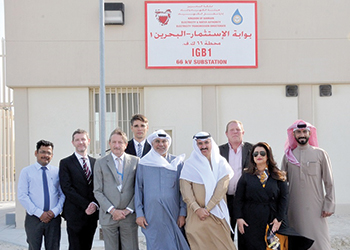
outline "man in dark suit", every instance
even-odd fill
[[[244,168],[248,167],[249,159],[249,154],[252,147],[252,144],[243,141],[244,130],[242,122],[235,120],[231,120],[226,126],[226,131],[225,133],[228,139],[228,143],[219,146],[220,153],[228,162],[232,168],[234,172],[234,177],[230,181],[227,193],[227,201],[230,217],[231,226],[234,231],[236,223],[236,219],[233,211],[233,206],[234,196],[236,191],[237,183],[243,172]],[[232,240],[235,236],[231,233]]]
[[[151,147],[149,143],[147,142],[146,137],[148,129],[148,122],[147,118],[143,115],[139,114],[135,114],[132,118],[130,122],[131,124],[131,129],[133,133],[133,139],[131,139],[128,143],[126,150],[125,148],[125,153],[140,157],[141,158],[142,157],[150,151]]]
[[[75,152],[70,156],[61,160],[59,166],[59,177],[62,190],[66,197],[63,209],[63,216],[67,222],[67,229],[69,244],[69,250],[86,250],[91,249],[95,232],[97,227],[98,213],[97,211],[98,205],[93,193],[93,170],[95,162],[95,159],[87,155],[88,146],[90,143],[90,139],[88,134],[85,130],[77,129],[72,136],[72,143],[75,148]]]
[[[110,135],[109,142],[111,153],[97,160],[95,165],[94,174],[94,194],[100,205],[100,215],[99,220],[102,227],[103,236],[106,250],[119,250],[121,244],[121,249],[127,249],[138,250],[138,227],[136,223],[134,200],[135,176],[139,158],[125,153],[124,152],[127,145],[127,138],[125,133],[119,129],[115,129]]]

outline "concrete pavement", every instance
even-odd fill
[[[15,225],[6,225],[6,214],[13,213],[15,212],[15,202],[0,202],[0,249],[22,250],[27,249],[26,236],[24,228],[16,228]],[[333,215],[329,218],[329,226],[332,246],[332,250],[341,250],[350,249],[350,213],[341,215],[337,214]],[[68,239],[65,226],[65,222],[62,223],[61,240],[61,249],[68,249]],[[104,242],[99,239],[99,230],[97,230],[94,240],[93,245],[93,250],[100,250],[104,249]],[[139,230],[139,244],[140,250],[146,250],[146,243],[143,234]],[[2,246],[6,245],[6,247]]]
[[[8,202],[0,202],[0,241],[20,247],[18,249],[26,249],[27,247],[26,236],[24,228],[16,228],[15,225],[6,225],[6,214],[15,213],[15,201],[10,201]],[[68,249],[68,239],[65,224],[65,222],[62,218],[61,242],[61,249]],[[104,249],[104,241],[99,239],[99,228],[98,228],[95,235],[93,245],[93,250],[100,250]],[[143,234],[139,231],[140,250],[146,250],[145,241]]]

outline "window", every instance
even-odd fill
[[[130,127],[130,119],[134,114],[143,113],[143,89],[139,88],[106,88],[106,148],[109,149],[108,142],[109,135],[113,129],[118,128],[122,129],[127,134],[128,138],[132,138],[132,133]],[[99,108],[100,104],[99,95],[99,88],[95,88],[90,91],[91,114],[90,115],[91,119],[90,123],[91,139],[90,149],[92,154],[96,155],[100,154],[100,114]]]

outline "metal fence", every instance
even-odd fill
[[[1,66],[0,73],[1,77],[0,82],[0,201],[15,201],[15,150],[14,125],[14,116],[13,97],[12,90],[6,87],[6,58],[5,41],[2,37],[1,44]]]

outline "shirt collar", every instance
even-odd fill
[[[136,146],[140,143],[142,146],[143,148],[144,146],[144,145],[146,141],[146,139],[142,140],[144,141],[139,142],[137,141],[133,138],[134,145]]]
[[[83,156],[79,154],[76,152],[74,152],[74,153],[78,160],[79,160],[84,157],[86,159],[88,159],[88,155]]]
[[[237,149],[237,152],[243,148],[244,142],[242,142]],[[228,142],[229,147],[232,151],[233,149],[230,143]]]
[[[122,162],[123,160],[124,162],[125,154],[124,152],[120,157],[118,157],[114,154],[111,152],[111,154],[114,161],[116,158],[120,158]]]
[[[35,166],[37,170],[41,170],[42,167],[46,167],[48,171],[50,169],[49,166],[49,164],[48,164],[45,166],[43,166],[37,162],[36,161]]]

